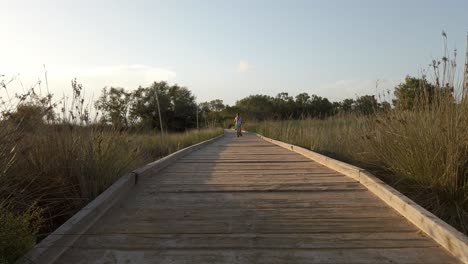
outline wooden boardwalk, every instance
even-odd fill
[[[264,141],[251,134],[237,139],[233,133],[227,133],[222,139],[186,156],[157,174],[149,172],[142,176],[138,184],[127,197],[113,207],[84,234],[58,259],[59,263],[257,263],[459,263],[434,242],[381,201],[356,181],[297,154]]]

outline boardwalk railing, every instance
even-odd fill
[[[366,170],[331,158],[301,147],[279,141],[257,134],[262,139],[284,148],[302,155],[358,181],[374,194],[420,229],[456,257],[464,263],[468,263],[468,237],[463,234],[436,216],[420,206],[410,199],[385,183]]]
[[[149,171],[155,172],[160,171],[180,158],[193,152],[211,143],[224,136],[224,134],[214,138],[198,143],[180,150],[122,176],[118,180],[102,193],[53,232],[17,261],[17,264],[54,263],[81,235],[101,217],[118,201],[128,193],[138,181],[138,176]]]

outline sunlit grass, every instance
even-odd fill
[[[301,146],[351,163],[368,169],[450,224],[468,234],[468,108],[467,102],[456,105],[451,102],[442,102],[432,107],[411,111],[391,111],[378,113],[370,116],[352,115],[337,116],[322,120],[309,119],[298,121],[272,121],[255,124],[252,128],[261,134],[269,137]]]
[[[0,262],[9,263],[23,254],[35,244],[37,238],[41,238],[51,232],[104,190],[123,174],[145,164],[188,146],[214,137],[223,133],[223,129],[208,129],[161,135],[151,132],[138,133],[122,132],[104,127],[94,126],[84,127],[64,124],[56,125],[36,124],[32,131],[21,130],[4,122],[0,138],[0,197],[2,202],[0,206]]]

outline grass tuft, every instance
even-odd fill
[[[256,124],[253,128],[262,135],[304,147],[312,150],[367,169],[427,209],[464,233],[468,232],[468,101],[457,104],[450,102],[442,102],[432,107],[409,111],[388,111],[369,116],[355,115],[336,116],[323,120],[310,119],[287,121],[269,121]]]
[[[98,126],[81,126],[65,124],[56,125],[36,124],[33,131],[17,129],[4,123],[5,127],[11,127],[9,132],[3,131],[4,136],[0,136],[0,196],[4,206],[0,206],[0,260],[6,263],[10,263],[25,253],[39,240],[54,230],[103,191],[123,174],[188,146],[214,137],[223,133],[223,129],[212,129],[194,130],[186,132],[160,135],[153,132],[124,132]]]

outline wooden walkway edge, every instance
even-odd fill
[[[272,263],[461,263],[443,248],[371,192],[357,180],[344,175],[308,158],[265,141],[251,133],[237,139],[234,133],[227,132],[224,136],[185,155],[180,155],[168,162],[165,167],[150,166],[140,171],[137,184],[132,186],[120,199],[115,199],[108,210],[102,210],[100,215],[80,232],[67,232],[60,235],[73,238],[69,243],[60,245],[53,242],[45,247],[63,247],[60,256],[52,262],[33,261],[28,263],[121,263],[137,264],[158,263]]]
[[[358,181],[374,194],[424,232],[458,259],[464,263],[468,263],[468,237],[451,226],[407,197],[382,181],[366,170],[334,159],[301,147],[279,141],[256,134],[262,139],[269,142],[302,155],[337,171]]]

